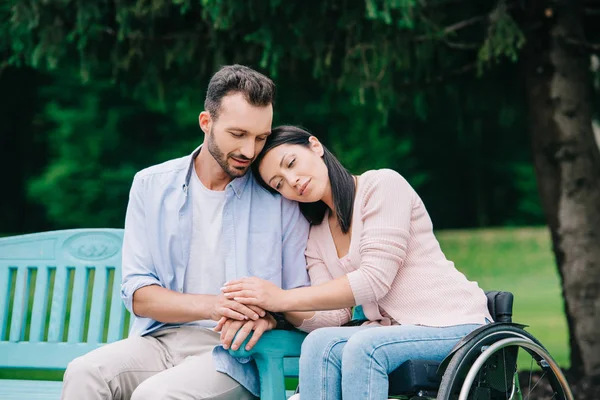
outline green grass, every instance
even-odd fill
[[[569,364],[567,329],[559,281],[552,252],[549,234],[546,228],[504,228],[492,229],[449,231],[441,231],[436,233],[445,254],[470,280],[477,281],[482,289],[511,291],[515,296],[513,321],[529,325],[528,331],[541,341],[560,365],[566,369]],[[24,378],[29,379],[60,379],[63,371],[13,370],[0,369],[0,379]],[[288,387],[294,389],[297,379],[288,379]]]
[[[478,282],[480,287],[485,290],[502,290],[511,292],[515,295],[513,321],[529,325],[527,330],[540,340],[557,362],[564,368],[568,368],[569,364],[568,331],[564,311],[559,278],[555,264],[548,229],[541,228],[508,228],[437,232],[437,236],[448,259],[454,261],[456,267],[471,280]]]

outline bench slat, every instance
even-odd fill
[[[116,269],[115,268],[114,273],[113,287],[111,291],[112,298],[109,323],[108,338],[108,342],[113,342],[123,338],[123,331],[125,320],[125,308],[124,308],[120,293],[120,289],[121,275],[120,270]]]
[[[82,338],[83,334],[85,317],[85,308],[87,301],[86,293],[89,273],[89,269],[81,264],[74,269],[74,281],[71,306],[69,321],[68,338],[68,343],[77,343],[82,342]]]
[[[65,318],[65,311],[67,299],[67,277],[68,279],[67,268],[64,266],[57,266],[55,277],[54,291],[51,308],[50,323],[48,333],[48,342],[58,342],[62,341]]]
[[[103,266],[95,268],[95,272],[90,315],[90,320],[87,338],[87,343],[102,343],[103,330],[106,310],[106,303],[107,299],[106,292],[107,288],[108,272],[107,268]]]
[[[40,265],[37,270],[37,275],[34,296],[34,301],[32,311],[32,316],[29,339],[30,342],[39,342],[43,340],[44,331],[46,319],[46,314],[48,298],[49,283],[48,280],[50,271],[49,267]]]
[[[9,337],[11,341],[18,341],[23,339],[23,333],[25,310],[27,304],[28,290],[26,290],[27,283],[26,280],[28,274],[27,268],[19,268],[17,271],[17,275],[15,283],[16,286],[11,320],[10,335]]]
[[[10,280],[10,268],[5,264],[0,264],[0,340],[3,340],[5,338],[8,324],[8,308],[10,292],[9,288]]]
[[[0,399],[5,400],[20,400],[24,399],[31,400],[59,400],[62,388],[62,382],[27,380],[2,380],[0,386]]]
[[[80,356],[101,346],[100,345],[81,343],[71,344],[63,342],[54,343],[42,342],[37,343],[23,342],[11,343],[13,342],[0,342],[0,350],[1,358],[0,362],[3,368],[26,368],[49,369],[65,369],[69,362],[75,358]]]

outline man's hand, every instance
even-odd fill
[[[252,331],[254,332],[251,338],[244,349],[248,350],[252,349],[256,344],[264,332],[274,329],[276,326],[276,321],[268,312],[265,317],[262,317],[257,320],[243,321],[222,318],[214,329],[216,331],[220,331],[221,333],[220,340],[226,350],[230,348],[236,351]]]
[[[238,302],[228,299],[222,294],[216,296],[213,309],[210,315],[210,319],[217,321],[224,317],[230,319],[242,321],[251,320],[257,320],[267,314],[261,307],[250,305],[244,305]]]

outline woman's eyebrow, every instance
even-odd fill
[[[288,153],[284,153],[280,161],[279,166],[281,169],[283,166],[283,164],[286,157],[287,157]],[[278,176],[276,175],[275,175],[269,179],[268,184],[270,185],[272,180]]]
[[[284,160],[288,154],[289,153],[284,153],[280,161],[279,167],[282,168]]]

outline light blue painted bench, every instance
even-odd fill
[[[0,239],[0,368],[48,370],[64,370],[71,360],[108,342],[119,340],[126,336],[128,316],[120,297],[122,229],[83,229],[40,233],[10,237]],[[6,379],[0,381],[0,399],[59,399],[62,382]]]
[[[130,318],[120,298],[122,229],[78,229],[31,234],[4,238],[0,238],[0,369],[52,370],[63,371],[71,360],[100,346],[126,337]],[[298,358],[304,334],[298,332],[268,331],[252,351],[231,352],[237,356],[254,355],[258,366],[261,382],[261,400],[283,400],[286,396],[284,376],[298,377]],[[1,379],[0,384],[0,399],[58,399],[63,384],[59,381]]]

